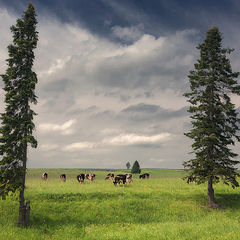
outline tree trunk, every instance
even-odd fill
[[[27,144],[25,143],[23,147],[24,148],[23,165],[22,185],[22,188],[19,195],[19,210],[18,225],[21,226],[27,226],[29,222],[30,212],[30,202],[27,202],[25,206],[24,192],[25,188],[26,171],[27,153]]]
[[[25,224],[25,206],[24,202],[25,204],[24,195],[24,190],[23,188],[20,192],[19,197],[19,210],[18,225],[20,226],[24,226]]]
[[[214,208],[219,208],[219,205],[216,203],[214,195],[214,190],[212,184],[213,186],[213,179],[211,176],[208,181],[208,193],[209,207]]]

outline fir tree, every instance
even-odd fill
[[[191,113],[192,123],[192,129],[185,135],[193,139],[192,150],[193,148],[194,158],[184,162],[184,168],[191,171],[187,179],[196,179],[198,183],[208,182],[208,194],[209,206],[215,208],[219,207],[215,200],[213,185],[221,178],[225,184],[230,185],[234,188],[239,186],[237,179],[238,174],[236,167],[240,162],[234,159],[237,155],[231,148],[234,144],[234,140],[240,141],[238,133],[240,120],[237,116],[234,104],[231,101],[230,94],[235,94],[240,95],[240,86],[237,81],[239,74],[238,72],[233,72],[229,60],[226,55],[231,53],[234,49],[228,49],[222,48],[222,37],[217,27],[211,27],[207,33],[205,41],[196,48],[200,50],[200,58],[194,66],[194,70],[190,71],[189,78],[191,91],[184,94],[188,99],[191,105],[187,111]]]
[[[136,160],[133,165],[132,168],[131,173],[139,173],[140,175],[141,171],[140,166],[137,160]]]
[[[130,169],[131,165],[130,162],[127,162],[126,165],[127,169]]]
[[[27,148],[29,143],[33,147],[37,148],[37,142],[32,134],[34,127],[33,118],[35,114],[33,110],[31,109],[30,104],[37,103],[35,92],[35,86],[37,82],[37,76],[32,70],[34,58],[34,54],[33,50],[36,48],[38,39],[38,33],[36,30],[37,21],[34,6],[30,3],[27,10],[20,19],[17,19],[16,25],[11,26],[11,31],[13,35],[13,43],[8,46],[9,57],[7,60],[8,67],[5,74],[1,76],[4,82],[5,100],[5,112],[1,114],[0,141],[0,154],[1,158],[0,165],[0,195],[4,198],[11,192],[19,191],[19,214],[18,223],[20,226],[28,224],[30,207],[29,203],[25,204],[24,196],[27,156]]]

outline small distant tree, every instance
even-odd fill
[[[140,166],[137,160],[136,160],[133,165],[132,168],[131,173],[136,173],[140,174],[141,172]]]
[[[190,85],[190,92],[185,94],[188,100],[191,105],[187,111],[191,113],[192,123],[192,129],[185,135],[193,139],[192,149],[195,155],[193,159],[184,162],[184,167],[189,170],[188,179],[195,179],[199,183],[208,182],[208,194],[209,206],[213,208],[219,207],[215,200],[214,193],[213,184],[218,182],[220,177],[226,185],[230,184],[233,188],[239,186],[237,179],[240,175],[237,171],[237,165],[240,161],[236,160],[237,154],[233,152],[232,146],[234,145],[234,140],[240,141],[239,130],[240,119],[238,118],[236,109],[230,98],[232,94],[240,95],[240,86],[237,81],[240,72],[233,72],[229,60],[226,56],[234,50],[222,48],[222,37],[217,27],[211,27],[207,33],[204,42],[198,46],[200,53],[200,58],[195,65],[195,69],[191,71],[189,75]]]
[[[127,162],[126,165],[127,169],[130,169],[131,165],[130,162]]]
[[[24,197],[26,171],[27,157],[27,148],[29,144],[33,147],[37,147],[37,142],[32,134],[35,127],[33,122],[34,112],[31,108],[31,104],[37,104],[37,98],[35,94],[35,86],[37,82],[37,78],[36,73],[32,71],[32,68],[34,60],[34,54],[33,50],[36,48],[38,39],[38,33],[36,30],[36,25],[37,23],[35,11],[33,4],[29,3],[28,8],[20,19],[17,19],[17,23],[10,28],[13,35],[13,43],[8,46],[9,57],[7,60],[8,67],[5,74],[1,75],[4,83],[5,99],[5,112],[1,114],[0,141],[0,195],[4,200],[9,192],[14,192],[19,191],[19,212],[18,223],[20,227],[28,224],[30,211],[30,202],[26,203]]]

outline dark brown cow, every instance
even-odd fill
[[[78,182],[81,184],[83,183],[85,178],[85,174],[79,174],[77,177]]]
[[[149,173],[145,173],[139,176],[140,179],[144,179],[147,178],[148,179],[150,175]]]
[[[60,177],[60,179],[64,182],[66,182],[66,174],[61,174]]]
[[[109,175],[108,173],[105,179],[106,180],[113,180],[114,178],[114,174],[113,173],[109,173]]]
[[[41,177],[43,180],[47,180],[48,176],[49,175],[45,172],[44,172]]]

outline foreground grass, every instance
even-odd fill
[[[94,183],[87,182],[81,185],[76,181],[76,177],[81,171],[77,169],[31,169],[28,173],[26,195],[26,199],[31,200],[31,225],[27,228],[18,228],[16,224],[18,211],[18,203],[15,196],[11,196],[6,201],[0,200],[0,239],[86,239],[92,240],[97,239],[177,239],[240,239],[240,196],[239,189],[232,189],[221,184],[215,185],[216,199],[224,207],[219,210],[208,209],[205,184],[200,186],[192,184],[188,185],[181,178],[185,172],[177,170],[150,169],[146,171],[151,173],[151,178],[147,180],[138,180],[138,175],[134,176],[134,183],[124,187],[114,187],[111,181],[104,181],[107,172],[102,170],[87,170],[83,172],[93,172],[98,175]],[[49,174],[49,178],[45,183],[40,179],[41,173],[46,170]],[[59,177],[61,173],[67,173],[67,183],[60,182]]]

